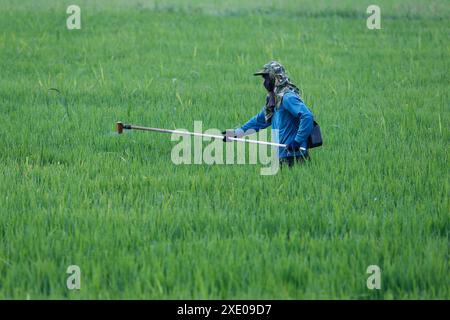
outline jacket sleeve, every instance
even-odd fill
[[[238,131],[243,130],[240,132],[242,135],[249,130],[254,130],[257,132],[262,129],[264,129],[270,126],[272,121],[266,122],[265,117],[265,107],[263,107],[263,108],[260,112],[239,128],[235,129]]]
[[[293,94],[286,94],[283,100],[285,107],[290,113],[294,117],[300,118],[299,127],[295,139],[299,143],[301,144],[306,142],[312,131],[313,127],[313,115],[304,103],[297,95]]]

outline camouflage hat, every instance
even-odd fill
[[[268,62],[270,63],[265,64],[263,68],[255,73],[254,72],[255,77],[257,75],[271,74],[272,73],[274,75],[283,75],[285,74],[285,70],[284,68],[279,62],[275,61]]]

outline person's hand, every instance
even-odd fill
[[[300,143],[295,140],[294,141],[290,143],[286,146],[286,150],[289,152],[296,152],[300,150]]]
[[[233,138],[237,137],[234,129],[228,129],[226,130],[221,132],[224,137],[223,138],[223,142],[230,142],[233,141],[229,139],[229,137],[233,137]]]

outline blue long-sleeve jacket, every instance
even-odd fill
[[[244,132],[251,129],[255,130],[257,132],[272,125],[272,136],[273,142],[284,144],[289,144],[295,139],[302,147],[307,149],[307,140],[313,128],[313,114],[296,93],[290,91],[285,93],[279,108],[275,108],[273,116],[270,122],[265,122],[265,107],[255,116],[242,126],[235,130],[241,130]],[[308,151],[289,152],[284,148],[278,148],[278,154],[280,158],[292,156],[306,155]],[[273,133],[278,129],[278,135]]]

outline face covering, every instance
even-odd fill
[[[275,79],[268,74],[264,74],[266,75],[263,75],[264,81],[263,85],[269,93],[273,91],[275,87]]]
[[[266,99],[265,116],[265,121],[268,122],[270,121],[273,115],[274,109],[276,105],[276,96],[274,92],[275,85],[275,81],[274,77],[270,76],[269,74],[265,74],[264,76],[263,74],[264,79],[264,83],[263,84],[266,89],[268,92]]]

